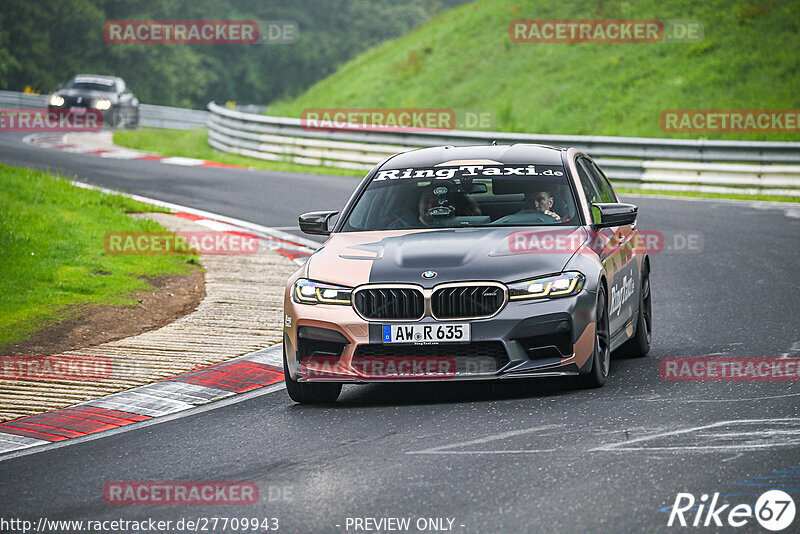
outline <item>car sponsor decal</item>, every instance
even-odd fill
[[[563,166],[527,164],[529,165],[510,166],[461,165],[457,167],[443,168],[412,168],[385,170],[379,171],[373,181],[378,181],[404,179],[443,179],[485,177],[514,176],[564,176],[564,170]]]
[[[622,305],[635,293],[635,284],[633,274],[633,270],[627,275],[623,276],[621,286],[613,285],[611,291],[611,305],[609,309],[609,315],[619,315]]]

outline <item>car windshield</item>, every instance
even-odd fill
[[[72,80],[64,87],[70,89],[79,89],[92,91],[107,92],[113,92],[114,88],[114,84],[88,81],[84,81]]]
[[[344,232],[404,229],[509,226],[579,225],[576,206],[564,166],[532,164],[475,165],[387,170],[377,172],[341,228]]]

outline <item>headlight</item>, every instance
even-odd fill
[[[295,282],[292,291],[292,300],[297,303],[312,304],[329,304],[350,305],[351,299],[352,289],[344,287],[312,281],[305,279],[301,279]]]
[[[111,105],[111,101],[107,99],[97,99],[91,102],[91,107],[100,110],[106,110],[110,109]]]
[[[54,94],[50,96],[49,103],[50,105],[58,107],[64,105],[65,101],[65,100],[62,96],[55,94]]]
[[[557,275],[533,279],[515,283],[509,285],[509,299],[514,300],[547,298],[553,298],[574,295],[580,292],[584,284],[585,278],[580,272],[565,272]]]

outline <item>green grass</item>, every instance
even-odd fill
[[[109,255],[104,251],[103,238],[108,231],[164,231],[163,227],[153,221],[132,219],[125,213],[160,210],[123,197],[75,187],[65,179],[37,170],[0,165],[0,282],[3,288],[0,294],[0,347],[24,340],[38,330],[71,316],[84,305],[135,305],[135,301],[128,298],[134,291],[153,289],[140,276],[154,277],[170,273],[184,274],[196,267],[197,257],[190,255]]]
[[[229,164],[246,166],[256,169],[324,174],[335,174],[353,176],[364,176],[367,171],[361,171],[318,166],[301,165],[286,161],[267,161],[224,152],[212,148],[207,142],[207,129],[178,130],[147,128],[136,130],[118,131],[113,134],[114,143],[120,146],[160,154],[166,156],[188,157]]]
[[[451,108],[494,112],[498,131],[550,134],[769,140],[800,140],[798,133],[668,134],[660,130],[660,112],[669,109],[800,109],[800,10],[795,2],[775,0],[655,0],[594,2],[589,0],[482,0],[448,10],[408,35],[384,43],[360,55],[297,98],[271,104],[266,114],[299,117],[303,109],[339,107],[358,108]],[[704,23],[705,39],[696,43],[607,44],[603,43],[546,44],[512,43],[508,35],[509,22],[518,19],[582,19],[694,19]]]

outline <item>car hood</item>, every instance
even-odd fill
[[[307,264],[306,276],[311,279],[354,287],[361,284],[395,282],[414,283],[428,288],[443,282],[470,280],[491,280],[511,282],[534,276],[560,272],[575,252],[588,238],[588,233],[581,227],[557,228],[506,228],[424,229],[420,230],[338,233],[331,236],[321,249],[314,253]],[[540,247],[542,243],[555,242],[556,237],[569,245],[558,247]],[[435,278],[426,279],[421,276],[424,271],[436,271]]]

